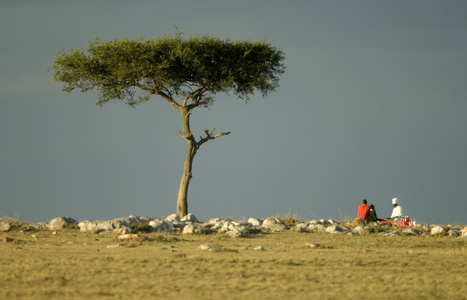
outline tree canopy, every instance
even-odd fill
[[[222,40],[209,36],[182,38],[182,32],[173,36],[167,35],[149,40],[123,38],[104,42],[97,38],[85,49],[56,52],[54,63],[51,68],[54,72],[54,79],[65,84],[63,89],[68,92],[78,88],[84,91],[97,90],[99,97],[98,105],[102,105],[113,99],[126,100],[128,104],[133,105],[146,101],[154,94],[162,96],[166,100],[190,96],[192,106],[206,106],[212,104],[214,94],[232,92],[239,98],[249,101],[249,96],[257,90],[264,96],[278,87],[279,76],[284,72],[283,53],[263,40],[255,42]]]

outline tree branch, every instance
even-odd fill
[[[206,142],[210,140],[212,140],[222,136],[230,134],[230,130],[229,132],[224,132],[218,133],[214,135],[210,135],[212,134],[208,131],[207,130],[203,130],[203,133],[207,136],[205,137],[200,137],[200,141],[197,143],[199,147]]]
[[[191,106],[194,107],[198,106],[200,105],[199,101],[203,92],[204,86],[202,85],[200,85],[192,92],[187,95],[184,99],[183,106],[187,106],[188,99],[192,98],[192,102]]]
[[[151,94],[155,94],[160,96],[168,102],[174,107],[179,111],[181,106],[175,101],[170,93],[168,94],[160,90],[155,89],[157,88],[152,89],[142,84],[136,82],[134,85],[134,86],[138,87],[143,90]]]

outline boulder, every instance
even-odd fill
[[[326,227],[325,226],[321,224],[309,223],[308,228],[309,231],[314,231],[314,230],[318,231],[322,231],[326,230]]]
[[[467,225],[466,227],[462,229],[460,233],[462,237],[463,236],[467,236]]]
[[[219,218],[213,218],[211,219],[206,223],[212,226],[216,224],[222,220]]]
[[[184,228],[182,233],[185,234],[194,234],[196,232],[197,226],[193,224],[187,224]]]
[[[292,228],[293,231],[300,232],[307,232],[308,230],[308,224],[304,223],[300,223],[298,224]]]
[[[431,227],[430,234],[431,235],[444,235],[446,234],[446,230],[442,227],[440,226],[436,226],[432,228]]]
[[[199,220],[191,213],[190,213],[186,215],[182,218],[181,219],[182,222],[188,222],[195,223],[199,223]]]
[[[279,224],[285,224],[280,218],[274,217],[269,217],[265,219],[262,224],[264,226],[274,225]]]
[[[280,219],[275,217],[271,217],[267,218],[263,221],[262,226],[267,229],[273,231],[281,231],[287,229],[287,227],[284,222]]]
[[[261,226],[262,224],[262,220],[255,218],[250,217],[248,220],[248,223],[252,224],[254,226]]]
[[[57,230],[61,229],[65,226],[73,225],[77,225],[78,223],[77,221],[71,218],[67,217],[58,217],[53,219],[48,222],[47,227],[51,230]]]
[[[9,222],[5,221],[1,220],[3,221],[0,221],[0,231],[1,231],[5,232],[10,230],[11,226]]]
[[[164,220],[173,224],[176,225],[181,223],[181,221],[180,217],[176,214],[171,214],[173,215],[170,215],[164,219]]]
[[[126,234],[131,233],[132,229],[131,230],[131,225],[137,223],[144,223],[148,221],[148,218],[142,218],[134,216],[130,216],[126,218],[119,218],[111,220],[99,221],[93,221],[85,220],[78,223],[81,232],[96,233],[109,232],[113,232],[122,234]]]
[[[448,236],[458,237],[460,235],[460,231],[456,229],[450,229],[448,232]]]
[[[153,231],[160,232],[173,233],[174,231],[174,226],[172,223],[165,220],[162,220],[156,219],[149,222],[149,226],[150,226],[155,230]]]
[[[403,232],[405,235],[411,235],[416,236],[420,234],[420,231],[416,229],[412,228],[407,228],[409,229],[404,229]]]
[[[341,232],[342,234],[343,230],[340,227],[336,225],[331,225],[333,226],[330,226],[326,228],[326,232],[331,233]]]
[[[242,237],[242,233],[238,231],[234,231],[236,230],[232,231],[229,231],[225,233],[227,235],[233,238],[237,238]]]
[[[352,232],[354,233],[361,234],[366,234],[374,232],[374,229],[372,227],[368,227],[358,226],[354,228]]]

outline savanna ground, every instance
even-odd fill
[[[141,233],[137,238],[120,240],[116,234],[87,234],[75,229],[60,230],[54,233],[46,230],[26,231],[14,228],[7,232],[0,232],[0,299],[244,299],[382,299],[467,299],[467,239],[444,236],[435,237],[409,236],[384,237],[377,234],[369,234],[360,236],[334,235],[323,232],[309,233],[300,233],[289,230],[281,232],[254,234],[244,238],[232,238],[219,234],[196,235]],[[211,250],[200,250],[202,244],[212,245]],[[318,248],[306,247],[306,243],[321,244]],[[261,245],[266,251],[253,250]],[[118,244],[123,246],[116,248],[106,247]]]

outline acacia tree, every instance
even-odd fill
[[[131,107],[151,99],[151,95],[158,95],[181,113],[182,129],[179,133],[187,142],[187,152],[177,200],[177,213],[181,218],[188,213],[187,196],[189,183],[192,176],[193,159],[201,146],[206,142],[228,134],[231,132],[216,132],[212,130],[203,130],[204,135],[196,140],[190,128],[190,116],[194,109],[200,107],[207,107],[213,104],[215,95],[219,93],[233,93],[237,98],[248,101],[251,94],[258,90],[264,96],[278,87],[279,77],[284,71],[284,53],[262,40],[255,42],[222,40],[208,36],[182,38],[182,32],[174,35],[166,35],[149,40],[124,38],[104,42],[97,38],[91,42],[87,49],[63,50],[55,53],[54,62],[50,68],[54,72],[53,79],[64,83],[63,90],[67,92],[79,89],[84,92],[97,91],[99,99],[97,105],[102,106],[111,100],[125,100]]]

